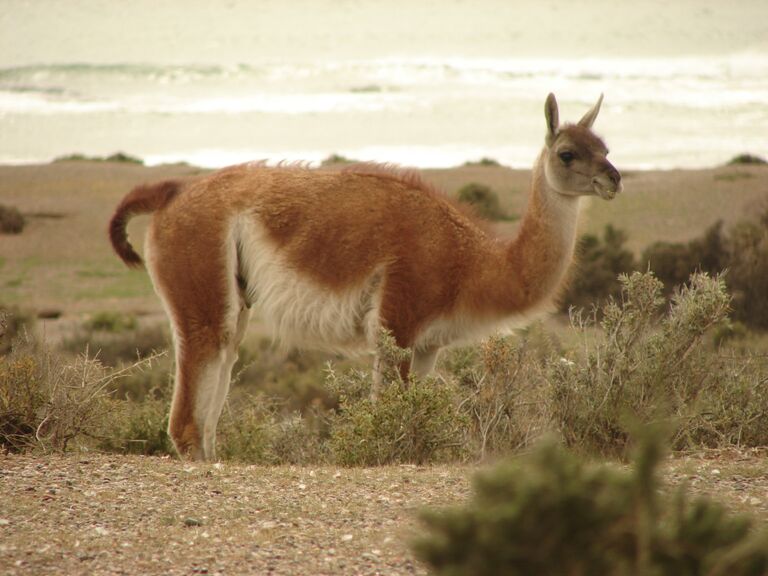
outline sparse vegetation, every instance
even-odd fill
[[[498,195],[487,185],[472,182],[465,185],[457,191],[457,199],[462,202],[472,206],[478,215],[484,218],[492,220],[505,220],[510,219],[501,207]]]
[[[111,155],[99,157],[100,156],[89,156],[79,153],[75,153],[58,157],[53,160],[54,163],[59,162],[74,162],[78,161],[91,162],[109,162],[133,164],[140,165],[144,164],[143,160],[137,157],[121,152],[117,152]]]
[[[694,239],[686,244],[658,242],[649,247],[643,254],[641,260],[646,268],[650,268],[664,284],[665,294],[671,294],[675,287],[685,282],[690,274],[698,270],[712,274],[727,270],[725,279],[733,297],[733,317],[751,327],[768,330],[768,300],[765,296],[768,292],[768,209],[765,209],[756,220],[742,220],[725,233],[722,222],[717,222],[706,231],[702,237]]]
[[[89,319],[84,325],[87,330],[94,331],[102,331],[112,333],[117,333],[136,329],[137,325],[136,316],[117,312],[104,311],[93,315]]]
[[[736,156],[729,161],[727,165],[764,165],[768,163],[765,159],[759,156],[747,153],[743,153]]]
[[[111,417],[110,387],[123,372],[106,370],[97,360],[84,354],[73,361],[67,360],[44,345],[25,339],[16,340],[12,350],[0,359],[0,444],[10,451],[22,451],[31,447],[47,450],[65,451],[70,443],[97,439],[105,435],[105,421]]]
[[[464,166],[473,166],[494,167],[498,167],[502,165],[496,160],[492,158],[487,157],[483,157],[479,160],[475,161],[469,161],[465,162]]]
[[[74,330],[72,334],[65,338],[62,344],[63,349],[76,355],[86,351],[107,366],[115,366],[149,356],[158,351],[167,350],[170,346],[170,338],[165,325],[138,326],[134,317],[107,313],[95,315],[82,326]]]
[[[8,306],[0,304],[0,355],[7,354],[11,349],[14,342],[20,338],[31,339],[30,332],[34,323],[34,319],[33,315],[14,306]]]
[[[466,506],[423,512],[421,517],[429,532],[414,542],[415,554],[429,565],[434,574],[456,576],[509,575],[616,574],[677,576],[681,574],[700,575],[759,576],[768,572],[768,534],[751,532],[754,522],[748,517],[728,513],[722,505],[709,498],[690,499],[682,489],[671,495],[661,495],[657,473],[661,452],[658,442],[646,441],[639,448],[631,473],[606,465],[588,464],[552,444],[540,447],[527,457],[502,464],[475,477],[473,497]]]
[[[321,166],[330,166],[338,164],[351,164],[356,162],[356,160],[350,159],[342,155],[336,153],[332,153],[321,162]]]
[[[8,206],[0,204],[0,234],[20,234],[23,230],[26,224],[26,220],[19,210],[13,206]]]
[[[583,235],[578,242],[572,278],[561,300],[561,309],[565,311],[572,307],[589,309],[604,303],[611,297],[617,297],[621,290],[619,275],[630,273],[636,269],[635,258],[631,251],[626,249],[627,233],[608,224],[604,230],[602,239],[595,235],[589,234]]]
[[[726,345],[729,297],[722,278],[697,274],[675,294],[666,315],[661,282],[650,273],[620,277],[621,294],[588,313],[573,311],[573,338],[580,342],[569,350],[537,327],[515,338],[491,338],[480,348],[459,349],[446,355],[442,377],[403,382],[397,370],[387,370],[377,402],[370,401],[372,378],[370,371],[328,364],[324,377],[316,361],[294,364],[288,372],[275,372],[277,357],[266,352],[245,354],[247,362],[236,374],[236,382],[219,431],[221,456],[237,461],[268,463],[335,463],[349,466],[466,460],[506,454],[525,448],[547,433],[555,430],[571,448],[587,453],[625,457],[636,425],[657,420],[669,423],[672,448],[768,445],[768,433],[762,424],[768,416],[767,358],[734,350],[718,354],[713,344]],[[145,453],[163,453],[171,450],[165,432],[172,368],[167,357],[142,368],[122,372],[107,385],[115,425],[99,437],[101,449]],[[78,341],[66,340],[65,347],[81,357],[85,350],[103,375],[136,360],[138,354],[146,356],[168,344],[163,329],[154,329],[155,345],[149,348],[142,329],[108,332],[127,323],[117,315],[92,318]],[[380,346],[392,367],[398,365],[407,354],[386,337]],[[295,383],[278,395],[279,387],[264,380],[284,381]],[[43,381],[27,382],[30,398]]]

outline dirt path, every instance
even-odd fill
[[[0,456],[0,570],[5,574],[271,574],[300,575],[381,574],[423,574],[427,571],[412,558],[407,540],[417,526],[414,513],[423,506],[445,504],[466,499],[474,466],[401,466],[360,469],[325,467],[266,467],[229,464],[189,465],[172,459],[80,454],[63,456]],[[672,484],[686,483],[692,492],[716,495],[734,509],[755,513],[763,525],[768,524],[768,456],[763,452],[718,451],[671,459],[665,467],[665,478]]]

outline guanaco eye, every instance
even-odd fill
[[[563,163],[568,164],[572,162],[575,158],[575,154],[573,152],[567,151],[563,151],[558,154],[558,156],[561,160]]]

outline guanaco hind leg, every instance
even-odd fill
[[[173,331],[176,356],[176,375],[169,422],[169,433],[179,454],[197,460],[215,458],[216,427],[228,393],[232,368],[237,358],[237,350],[246,329],[249,313],[236,278],[237,257],[235,245],[223,230],[218,234],[200,235],[189,234],[185,236],[183,250],[172,243],[173,238],[163,236],[165,229],[161,223],[151,228],[145,248],[148,269],[170,319]]]

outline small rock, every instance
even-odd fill
[[[190,517],[188,517],[183,520],[184,525],[188,527],[198,526],[202,526],[202,521],[198,519]]]
[[[347,542],[352,540],[353,539],[353,535],[351,534],[344,534],[341,538],[342,541]]]
[[[718,469],[714,469],[710,472],[714,475],[720,475],[720,470]]]
[[[759,499],[754,497],[751,497],[749,500],[749,504],[753,506],[756,506],[761,504],[763,502]]]

